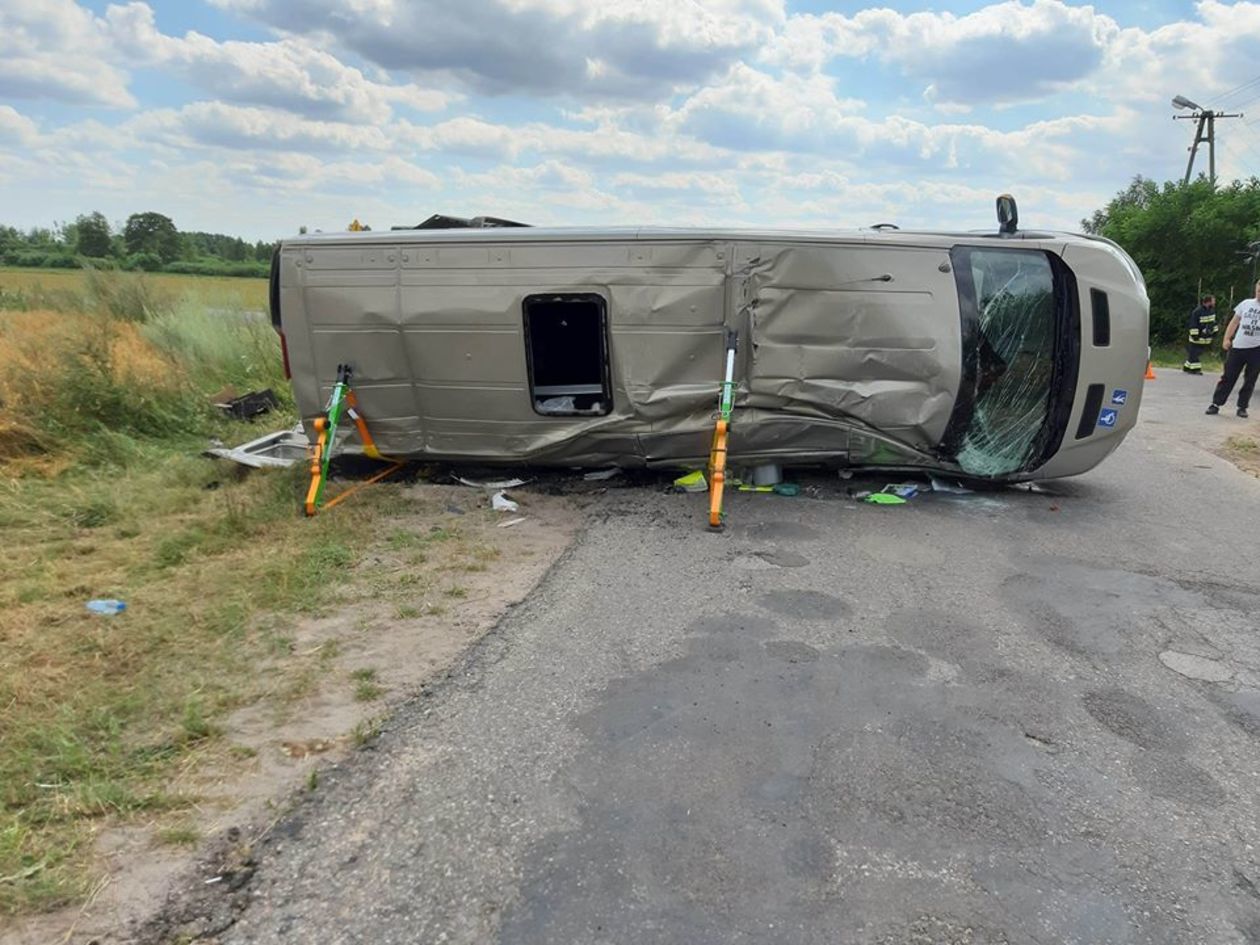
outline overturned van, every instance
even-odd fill
[[[304,235],[282,241],[271,274],[271,316],[282,337],[298,406],[307,423],[322,412],[341,364],[351,365],[358,402],[382,453],[401,458],[567,466],[703,465],[709,451],[729,339],[737,339],[730,462],[937,470],[971,478],[1013,481],[1078,475],[1100,462],[1135,424],[1148,354],[1148,302],[1142,277],[1129,257],[1108,240],[1063,233],[1015,231],[1012,224],[993,234],[914,232],[885,228],[850,232],[637,228],[547,229],[456,221],[446,228]]]

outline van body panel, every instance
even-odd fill
[[[308,424],[323,411],[341,363],[351,364],[358,402],[382,453],[405,458],[566,465],[691,465],[706,461],[730,329],[738,333],[736,402],[730,444],[733,462],[803,462],[896,469],[926,468],[972,476],[944,441],[961,403],[1002,372],[1019,370],[1021,334],[985,362],[986,375],[976,380],[974,338],[968,340],[951,250],[971,246],[1027,272],[1067,267],[1072,273],[1080,344],[1071,366],[1076,389],[1056,392],[1069,421],[1054,455],[979,477],[1009,480],[1074,475],[1100,462],[1134,424],[1145,363],[1148,304],[1140,276],[1121,252],[1103,241],[1060,233],[1000,239],[975,234],[621,229],[426,230],[308,235],[283,241],[277,256],[279,324],[285,336],[297,405]],[[569,349],[535,349],[523,308],[531,298],[549,314],[547,346],[573,344],[574,385],[531,386],[531,352],[562,372]],[[1075,439],[1085,386],[1103,381],[1133,398],[1086,440]],[[1107,292],[1112,338],[1106,350],[1091,345],[1090,288]],[[1045,347],[1047,308],[1014,309]],[[600,299],[602,342],[590,346],[592,307],[570,304]],[[595,355],[607,385],[590,383]]]

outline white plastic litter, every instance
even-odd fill
[[[498,491],[492,497],[492,506],[494,510],[501,512],[517,512],[520,506],[515,501],[508,499],[502,491]]]

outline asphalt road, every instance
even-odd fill
[[[261,846],[245,909],[221,938],[226,943],[799,943],[1088,943],[1258,943],[1260,932],[1260,482],[1201,449],[1195,441],[1244,421],[1201,416],[1212,381],[1164,372],[1148,389],[1143,422],[1118,453],[1092,473],[1042,492],[919,498],[900,508],[833,500],[735,495],[725,535],[703,530],[703,498],[614,491],[543,586],[476,649],[459,672],[395,718],[376,746],[333,773]]]

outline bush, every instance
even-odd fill
[[[137,253],[127,256],[122,262],[120,268],[126,271],[134,271],[157,272],[163,268],[163,263],[161,257],[154,253]]]
[[[269,272],[269,262],[243,261],[233,262],[210,258],[196,260],[180,260],[170,263],[163,267],[163,271],[170,273],[210,276],[222,276],[251,278],[266,277]]]
[[[54,268],[73,269],[79,267],[79,262],[75,256],[63,253],[38,251],[14,251],[6,254],[4,260],[9,265],[26,268]]]

